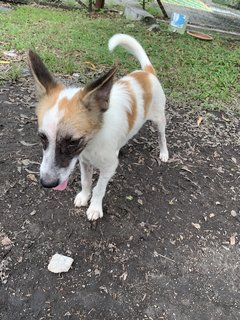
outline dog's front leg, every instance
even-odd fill
[[[81,183],[82,189],[80,193],[79,192],[75,198],[75,199],[74,203],[76,207],[86,206],[91,195],[92,179],[93,172],[93,168],[91,164],[80,156],[79,162],[80,162],[81,179]]]
[[[102,202],[103,198],[105,194],[107,185],[109,181],[112,177],[113,176],[118,165],[118,159],[115,160],[115,161],[108,166],[104,166],[104,167],[100,169],[100,173],[99,178],[97,184],[93,190],[93,194],[91,199],[91,203],[87,211],[87,216],[89,220],[96,220],[99,218],[103,217]]]

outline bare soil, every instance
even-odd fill
[[[120,165],[114,178],[110,183],[104,202],[105,216],[94,226],[87,221],[84,209],[74,209],[73,200],[80,188],[79,169],[72,177],[67,191],[59,192],[41,188],[38,181],[39,164],[41,160],[41,148],[38,140],[36,119],[34,107],[35,99],[32,82],[28,79],[23,79],[17,83],[3,85],[0,89],[0,180],[1,217],[0,224],[0,320],[60,319],[83,320],[117,319],[192,320],[240,320],[240,198],[240,134],[239,117],[231,113],[215,112],[198,112],[191,107],[168,102],[167,109],[168,124],[167,135],[171,160],[165,164],[159,163],[157,135],[150,123],[146,124],[139,134],[123,148],[120,157]],[[47,268],[49,260],[57,252],[75,258],[69,273],[57,274],[50,273]],[[200,115],[204,119],[197,125]]]

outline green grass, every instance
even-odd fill
[[[128,33],[140,41],[148,54],[168,95],[179,101],[206,108],[221,108],[225,106],[237,105],[236,100],[240,95],[240,86],[239,65],[240,49],[239,42],[232,42],[216,38],[211,42],[203,42],[186,35],[181,35],[170,33],[165,26],[161,26],[162,31],[158,33],[148,33],[146,26],[119,17],[109,18],[103,15],[96,19],[87,17],[84,13],[77,11],[66,11],[53,9],[22,6],[9,13],[0,13],[0,35],[2,51],[0,48],[0,60],[3,58],[1,54],[3,50],[17,49],[20,53],[31,48],[39,53],[51,71],[66,74],[78,72],[84,76],[89,65],[84,62],[89,62],[95,65],[97,69],[108,68],[114,64],[119,64],[119,75],[129,72],[140,66],[133,57],[120,48],[113,54],[108,52],[107,44],[108,40],[113,34],[121,32]],[[16,72],[12,72],[15,77]]]

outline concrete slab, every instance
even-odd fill
[[[124,13],[126,19],[131,20],[137,20],[142,21],[146,23],[152,24],[156,22],[156,18],[152,15],[150,14],[146,11],[141,8],[140,7],[127,5],[125,8]]]

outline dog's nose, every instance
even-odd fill
[[[59,179],[51,181],[45,181],[45,180],[41,178],[40,181],[41,185],[46,188],[53,188],[59,185]]]

